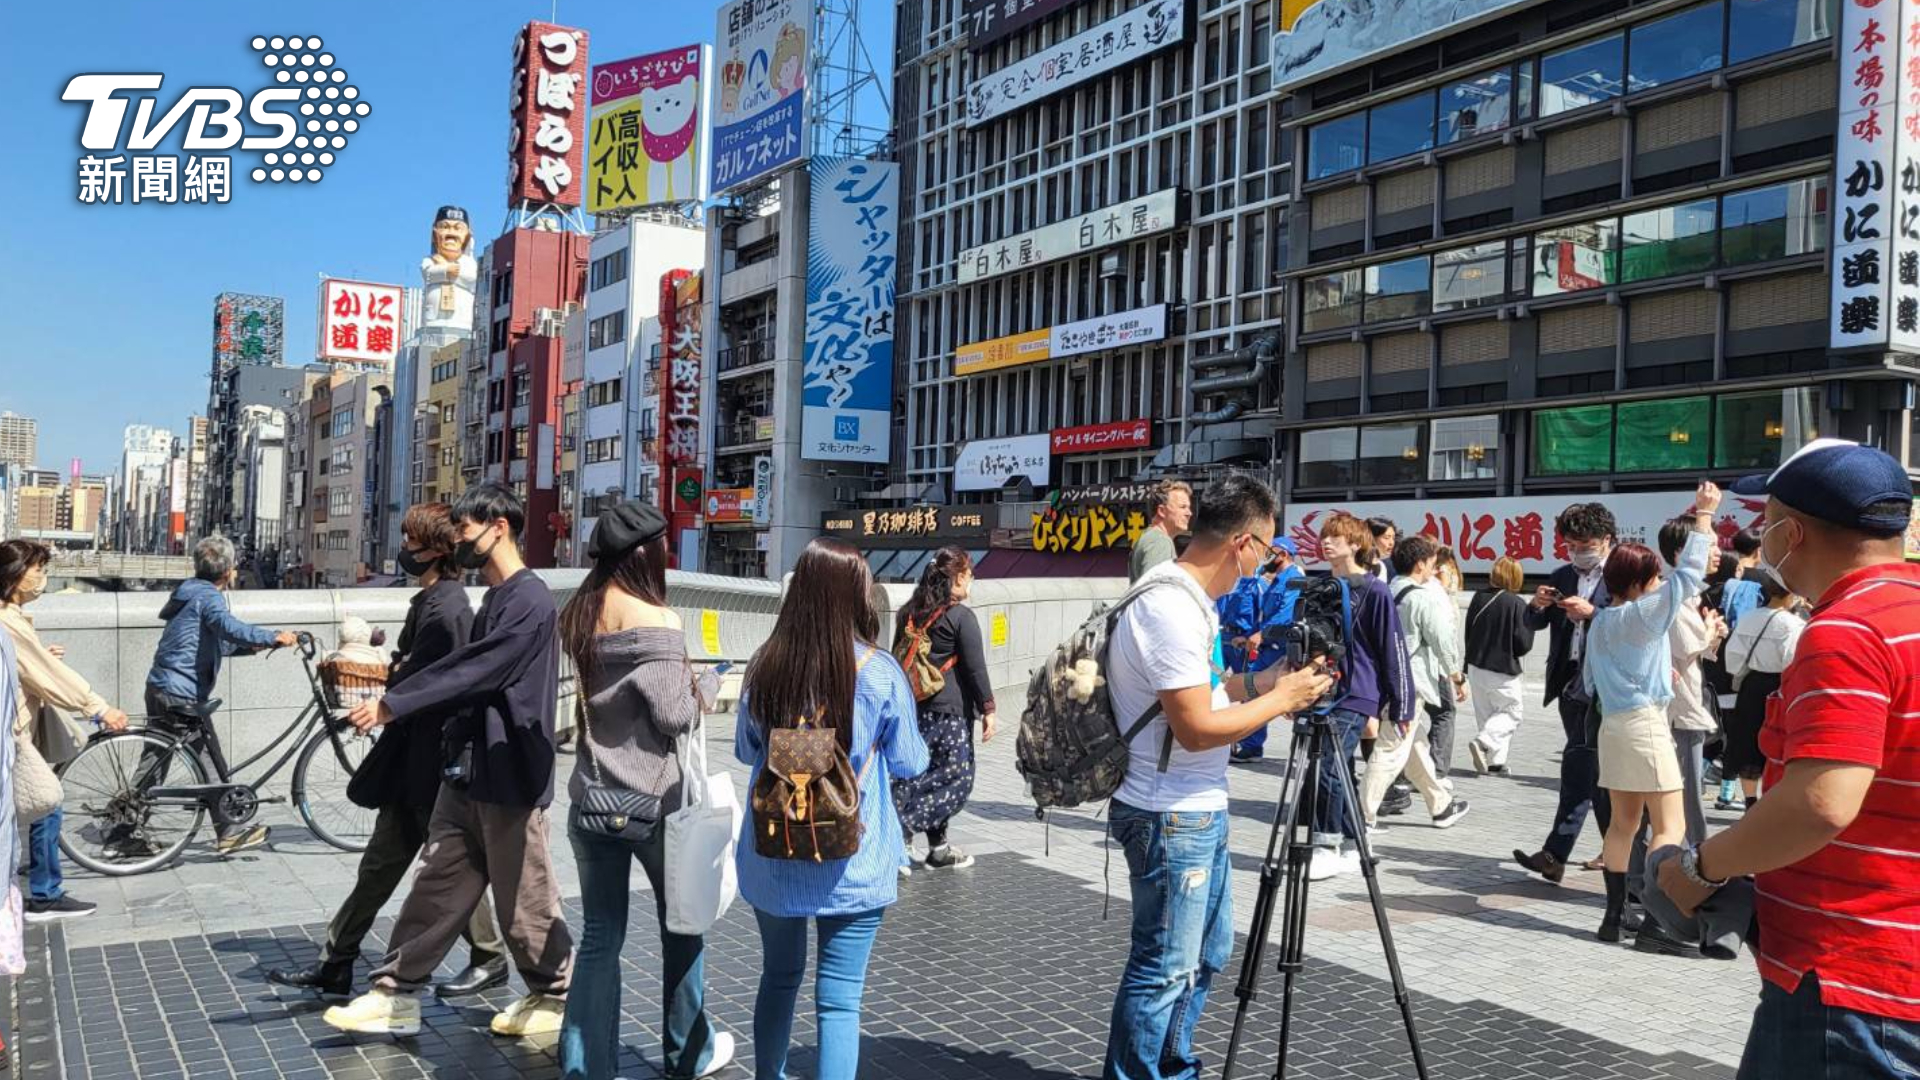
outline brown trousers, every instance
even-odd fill
[[[443,784],[435,805],[419,870],[394,927],[386,959],[372,975],[376,987],[413,993],[426,985],[469,921],[489,886],[500,928],[510,954],[530,992],[564,997],[570,980],[573,940],[561,914],[560,895],[551,862],[546,811],[542,808],[516,807],[471,801],[464,792]]]

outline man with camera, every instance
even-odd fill
[[[1531,630],[1550,630],[1550,646],[1545,679],[1544,705],[1558,705],[1565,738],[1555,824],[1541,849],[1533,854],[1516,848],[1512,855],[1522,867],[1558,884],[1591,809],[1603,832],[1610,818],[1610,802],[1598,786],[1598,736],[1601,714],[1581,678],[1586,628],[1594,613],[1610,602],[1602,573],[1617,532],[1613,514],[1600,502],[1570,504],[1556,519],[1555,530],[1569,550],[1570,562],[1556,569],[1534,595],[1524,620]]]
[[[1258,567],[1274,536],[1276,504],[1270,489],[1250,478],[1231,475],[1202,494],[1186,553],[1143,574],[1144,592],[1123,610],[1110,632],[1106,674],[1115,716],[1144,716],[1156,703],[1162,711],[1132,742],[1127,776],[1111,803],[1111,831],[1126,853],[1133,905],[1132,946],[1116,997],[1103,1076],[1108,1080],[1150,1080],[1197,1075],[1199,1065],[1191,1040],[1214,976],[1228,964],[1233,943],[1228,836],[1228,747],[1273,719],[1308,707],[1330,688],[1332,679],[1316,664],[1284,673],[1285,664],[1229,677],[1221,667],[1217,600]]]

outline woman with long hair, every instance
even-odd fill
[[[1535,632],[1525,623],[1527,601],[1518,594],[1525,583],[1522,565],[1510,557],[1501,557],[1491,568],[1488,587],[1473,596],[1465,618],[1465,651],[1468,681],[1478,732],[1468,746],[1477,773],[1507,776],[1511,740],[1525,712],[1520,661],[1532,648]]]
[[[971,723],[978,717],[983,741],[990,741],[996,731],[997,717],[983,640],[975,613],[966,605],[974,579],[973,562],[963,549],[946,546],[931,559],[911,597],[898,613],[893,654],[905,662],[911,657],[904,651],[925,638],[929,662],[946,674],[942,689],[918,702],[918,728],[929,750],[930,765],[918,777],[894,780],[892,794],[905,831],[909,860],[917,864],[912,842],[914,833],[925,832],[929,849],[923,865],[937,870],[970,867],[973,857],[947,843],[948,822],[966,805],[976,775]]]
[[[766,766],[771,729],[811,724],[832,729],[858,779],[861,844],[853,857],[826,861],[766,858],[755,848],[753,814],[746,815],[737,854],[740,894],[755,909],[763,945],[763,966],[754,1013],[755,1075],[763,1080],[784,1080],[798,995],[806,971],[809,922],[817,926],[816,1023],[819,1041],[816,1080],[853,1080],[858,1070],[860,1010],[870,952],[885,909],[897,900],[898,868],[904,865],[903,830],[889,791],[890,778],[917,777],[928,765],[928,752],[916,724],[917,707],[903,669],[877,642],[880,622],[872,602],[872,575],[863,554],[843,542],[821,537],[801,552],[771,634],[746,669],[736,725],[736,754],[758,780]]]
[[[1660,555],[1636,542],[1615,546],[1602,571],[1611,604],[1596,613],[1590,623],[1581,678],[1596,697],[1602,718],[1599,740],[1599,785],[1609,796],[1612,810],[1603,845],[1607,906],[1598,934],[1602,941],[1619,942],[1627,891],[1626,876],[1634,840],[1644,813],[1652,819],[1651,851],[1685,838],[1684,780],[1666,707],[1675,695],[1668,637],[1682,607],[1699,595],[1716,539],[1712,531],[1713,514],[1722,498],[1715,484],[1703,481],[1696,492],[1692,530],[1663,585]]]
[[[662,941],[662,1050],[665,1076],[676,1078],[704,1077],[725,1068],[735,1052],[732,1035],[716,1028],[704,1007],[704,937],[671,933],[666,929],[665,817],[682,806],[683,784],[674,744],[680,736],[704,737],[681,620],[667,604],[665,518],[656,507],[627,501],[599,517],[588,545],[593,567],[558,617],[560,640],[580,679],[577,750],[568,792],[573,806],[567,827],[580,878],[584,924],[560,1035],[560,1065],[567,1080],[606,1080],[614,1075],[620,1017],[620,957],[627,930],[630,866],[637,859],[651,884]],[[588,788],[613,788],[657,799],[658,813],[652,822],[629,820],[616,830],[581,811]]]
[[[1767,761],[1758,744],[1768,697],[1780,688],[1783,673],[1792,661],[1807,620],[1794,609],[1800,599],[1772,578],[1761,578],[1762,604],[1742,614],[1724,649],[1728,672],[1736,682],[1736,702],[1726,724],[1726,745],[1723,768],[1728,779],[1738,781],[1745,805],[1749,809],[1760,794],[1759,785]]]

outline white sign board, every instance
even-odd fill
[[[1069,356],[1161,340],[1166,337],[1166,303],[1055,326],[1050,329],[1050,357]]]
[[[1341,510],[1358,517],[1384,516],[1394,521],[1402,534],[1425,534],[1452,548],[1465,573],[1486,574],[1501,556],[1519,560],[1528,575],[1541,577],[1569,559],[1564,546],[1554,534],[1554,520],[1569,504],[1599,500],[1615,515],[1619,542],[1639,542],[1657,550],[1657,533],[1662,524],[1692,508],[1692,490],[1624,494],[1568,493],[1499,498],[1432,499],[1342,503],[1301,503],[1286,507],[1284,535],[1296,542],[1304,569],[1325,568],[1318,535],[1326,518]],[[1714,525],[1724,547],[1739,530],[1758,524],[1764,515],[1764,499],[1727,495]]]
[[[962,251],[958,263],[958,281],[963,284],[1007,273],[1175,228],[1179,203],[1177,189],[1171,188]]]
[[[966,124],[974,127],[1126,65],[1184,39],[1186,22],[1185,0],[1152,0],[1056,45],[1047,47],[989,74],[978,76],[968,88]]]
[[[401,286],[329,278],[322,281],[317,325],[319,334],[317,357],[323,361],[391,367],[397,358],[405,329],[403,325],[404,291]]]
[[[770,523],[771,513],[771,491],[773,480],[773,464],[769,456],[759,456],[754,459],[753,476],[753,497],[752,520],[757,525],[765,525]]]
[[[998,490],[1015,477],[1026,477],[1037,487],[1044,487],[1049,481],[1051,462],[1051,434],[1041,434],[969,442],[961,449],[955,464],[954,491]]]
[[[1374,56],[1400,49],[1535,3],[1542,0],[1370,0],[1365,4],[1348,0],[1283,0],[1277,33],[1273,45],[1274,89],[1284,89],[1358,64]]]
[[[1891,348],[1905,352],[1920,353],[1920,41],[1913,36],[1920,31],[1920,0],[1900,0],[1898,9],[1901,32],[1896,36],[1901,52],[1897,81],[1897,121],[1889,180],[1894,189],[1894,215],[1889,225],[1892,236],[1892,260],[1886,269],[1891,281],[1889,316]]]
[[[710,162],[711,192],[716,195],[758,179],[806,157],[809,131],[806,119],[806,79],[811,66],[808,37],[813,18],[812,6],[799,0],[733,0],[718,8],[714,73],[718,80],[711,110]]]
[[[1888,343],[1891,320],[1888,285],[1892,277],[1892,239],[1897,231],[1895,204],[1896,174],[1895,146],[1901,126],[1895,110],[1899,83],[1900,7],[1877,0],[1842,0],[1838,103],[1835,152],[1836,188],[1832,220],[1832,263],[1830,307],[1830,347],[1837,349],[1884,346]]]

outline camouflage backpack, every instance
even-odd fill
[[[1038,811],[1073,807],[1110,798],[1126,779],[1131,742],[1163,711],[1157,700],[1123,732],[1115,715],[1106,679],[1109,639],[1120,615],[1132,602],[1164,580],[1139,584],[1112,607],[1096,609],[1032,675],[1016,745],[1016,765],[1029,785]],[[1161,748],[1159,766],[1163,772],[1170,761],[1173,733],[1169,730]]]

